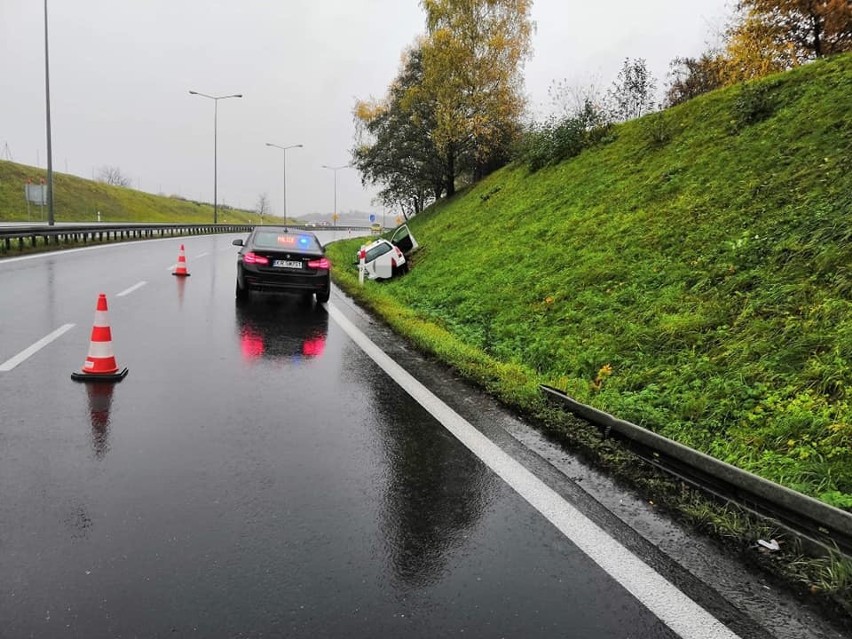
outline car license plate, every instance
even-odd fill
[[[302,262],[300,261],[278,260],[274,260],[273,266],[276,267],[286,268],[301,269],[302,267]]]

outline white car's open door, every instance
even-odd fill
[[[390,240],[393,245],[397,246],[406,257],[419,246],[408,228],[407,224],[403,224],[395,230]]]

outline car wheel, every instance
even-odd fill
[[[405,274],[408,272],[408,266],[406,262],[405,264],[398,266],[394,266],[392,270],[392,277],[395,278]]]
[[[330,295],[330,288],[319,291],[316,292],[316,299],[318,303],[325,303],[329,301]]]
[[[235,297],[238,302],[243,302],[248,300],[249,296],[249,290],[240,286],[239,282],[237,279],[235,290]]]

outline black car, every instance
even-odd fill
[[[327,302],[330,294],[330,264],[322,245],[313,233],[276,226],[257,226],[245,241],[238,239],[233,241],[234,245],[242,247],[238,255],[237,264],[236,297],[238,301],[247,301],[250,291],[293,292],[309,295],[314,294],[318,302]]]

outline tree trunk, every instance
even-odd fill
[[[814,51],[817,58],[822,57],[821,28],[821,20],[819,15],[812,14],[811,18],[814,37]]]
[[[453,149],[449,148],[447,156],[445,182],[444,189],[448,198],[452,197],[455,193],[455,157]]]

